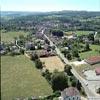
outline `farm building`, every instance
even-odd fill
[[[68,87],[70,88],[66,88],[63,92],[62,90],[61,95],[59,98],[59,100],[81,100],[81,98],[78,90],[74,87]]]
[[[46,50],[36,50],[38,51],[34,51],[33,54],[35,53],[40,57],[44,57],[53,56],[57,55],[53,52],[49,52]]]
[[[96,75],[100,75],[100,67],[99,67],[95,69]]]
[[[100,63],[100,56],[95,56],[91,57],[85,60],[86,62],[92,65],[95,64]]]

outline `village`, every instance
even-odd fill
[[[100,33],[96,32],[87,33],[89,34],[87,35],[83,35],[79,36],[78,37],[77,32],[72,31],[65,33],[63,31],[57,30],[51,30],[52,27],[54,27],[54,24],[50,24],[48,21],[48,23],[37,26],[38,30],[36,33],[37,34],[29,34],[26,36],[20,35],[19,37],[12,39],[14,40],[10,42],[12,43],[5,43],[2,41],[0,45],[0,54],[1,56],[6,55],[15,56],[20,55],[24,55],[30,59],[30,60],[34,61],[36,66],[41,72],[46,79],[50,82],[50,73],[51,74],[56,71],[58,72],[62,72],[64,71],[67,75],[68,73],[68,68],[66,71],[65,66],[69,66],[70,68],[69,72],[73,74],[74,75],[68,75],[69,79],[74,76],[75,78],[70,81],[73,85],[68,85],[70,86],[62,91],[61,90],[61,94],[58,98],[60,99],[58,100],[66,100],[63,98],[70,98],[67,100],[69,100],[72,98],[76,100],[81,100],[81,97],[83,97],[85,94],[89,100],[95,100],[92,98],[96,98],[96,100],[99,100],[100,98],[100,84],[97,83],[100,83],[100,37]],[[89,57],[84,53],[91,52],[93,51],[97,53],[95,54],[99,54],[95,56],[95,55]],[[73,81],[75,81],[80,83],[81,85],[81,89],[77,89],[77,87]],[[94,47],[91,46],[97,46],[98,48],[94,50]],[[32,97],[33,99],[31,100],[37,100],[36,98]],[[83,100],[87,100],[85,96],[83,99]],[[49,73],[48,75],[49,75],[47,78],[46,74]],[[58,24],[55,24],[56,28]],[[83,56],[86,55],[87,57]],[[21,99],[16,99],[19,100]],[[80,94],[81,91],[81,95]]]

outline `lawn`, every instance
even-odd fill
[[[88,58],[92,56],[100,55],[100,52],[97,52],[100,50],[100,46],[98,45],[90,45],[91,51],[84,52],[80,53],[80,57],[83,59]]]
[[[56,69],[59,71],[63,71],[64,69],[64,64],[58,56],[51,56],[53,57],[40,58],[41,61],[45,64],[46,68],[47,69],[52,72]]]
[[[1,32],[1,41],[7,42],[11,42],[14,38],[14,37],[18,37],[20,35],[24,35],[24,36],[28,34],[28,32],[20,31],[14,32],[16,31],[4,32],[2,29]]]
[[[19,55],[21,56],[10,57],[12,56],[2,56],[1,59],[1,100],[12,100],[17,97],[26,98],[26,97],[35,96],[41,96],[48,95],[52,93],[52,90],[50,86],[47,81],[46,81],[44,77],[42,77],[40,71],[36,69],[34,63],[31,61],[25,56]]]

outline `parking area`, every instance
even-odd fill
[[[88,70],[84,72],[84,76],[85,75],[87,80],[93,80],[91,81],[96,80],[100,80],[100,75],[96,75],[96,74],[95,70]]]

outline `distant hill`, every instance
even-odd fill
[[[99,12],[87,11],[69,11],[65,10],[63,11],[59,11],[45,12],[31,12],[25,11],[27,12],[21,11],[1,11],[1,15],[2,17],[5,16],[16,16],[14,17],[21,16],[34,15],[53,15],[51,14],[56,15],[61,15],[74,16],[80,16],[78,15],[85,16],[94,16],[92,17],[96,16],[100,16],[100,12],[98,11]]]
[[[15,17],[21,16],[34,15],[42,13],[40,12],[29,12],[17,11],[1,11],[1,17],[10,16],[10,17],[14,16]]]

